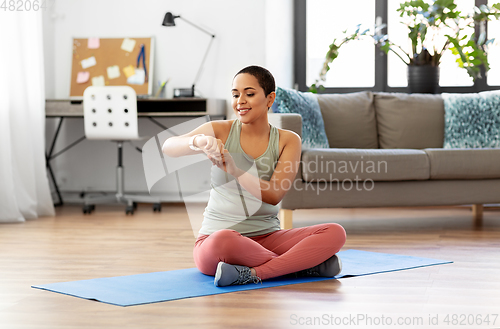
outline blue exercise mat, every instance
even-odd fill
[[[214,286],[214,277],[202,274],[195,268],[188,269],[105,278],[31,286],[35,288],[51,291],[86,299],[93,300],[120,306],[129,306],[224,293],[265,288],[332,279],[332,278],[311,277],[301,278],[286,278],[282,277],[264,281],[260,284],[252,284],[223,287]],[[343,265],[342,271],[336,278],[373,274],[441,264],[452,263],[451,261],[381,253],[356,250],[346,250],[338,253]]]

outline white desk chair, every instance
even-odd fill
[[[126,214],[133,214],[136,206],[137,202],[153,203],[153,211],[161,211],[161,204],[159,199],[149,196],[144,196],[128,194],[124,194],[124,175],[122,147],[124,141],[136,140],[141,139],[138,134],[137,99],[136,94],[134,89],[128,86],[92,86],[85,89],[83,98],[84,116],[84,127],[86,139],[111,140],[117,143],[118,151],[118,163],[116,174],[117,191],[114,195],[95,197],[86,197],[83,209],[84,214],[92,212],[95,208],[95,204],[116,203],[127,203]]]

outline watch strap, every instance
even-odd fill
[[[192,136],[189,141],[189,145],[190,149],[191,149],[195,151],[199,151],[203,149],[197,147],[197,146],[194,145],[194,141],[196,137],[206,136],[203,134],[198,134],[193,136]]]

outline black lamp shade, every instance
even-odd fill
[[[165,26],[175,26],[175,21],[173,20],[177,17],[170,12],[167,12],[165,15],[162,25]]]

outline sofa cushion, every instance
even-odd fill
[[[441,95],[421,94],[385,93],[375,93],[374,100],[380,148],[390,149],[401,148],[418,149],[443,147],[444,135],[444,104]]]
[[[339,94],[318,94],[318,100],[324,120],[326,133],[330,146],[336,148],[378,148],[377,129],[375,114],[373,104],[373,92],[355,92],[357,93]]]
[[[348,179],[353,180],[394,181],[405,180],[425,180],[429,179],[430,173],[430,168],[427,154],[421,150],[400,149],[396,150],[380,149],[313,149],[302,151],[302,174],[303,180],[307,182],[320,181],[326,182],[341,181]]]
[[[278,128],[283,129],[290,130],[296,133],[300,136],[302,136],[302,118],[299,114],[293,113],[284,113],[282,114],[278,113],[274,113],[270,112],[272,113],[268,113],[268,122]]]
[[[444,144],[443,148],[496,148],[500,147],[500,91],[487,91],[478,93],[460,94],[442,94],[445,108],[445,129]]]
[[[430,165],[430,179],[485,179],[500,178],[500,149],[425,149],[424,151],[428,154]]]
[[[316,95],[309,92],[300,92],[290,89],[276,87],[276,98],[272,108],[273,112],[282,113],[296,113],[302,115],[302,146],[304,149],[311,148],[328,148],[329,146],[328,140],[325,132],[324,123]]]

